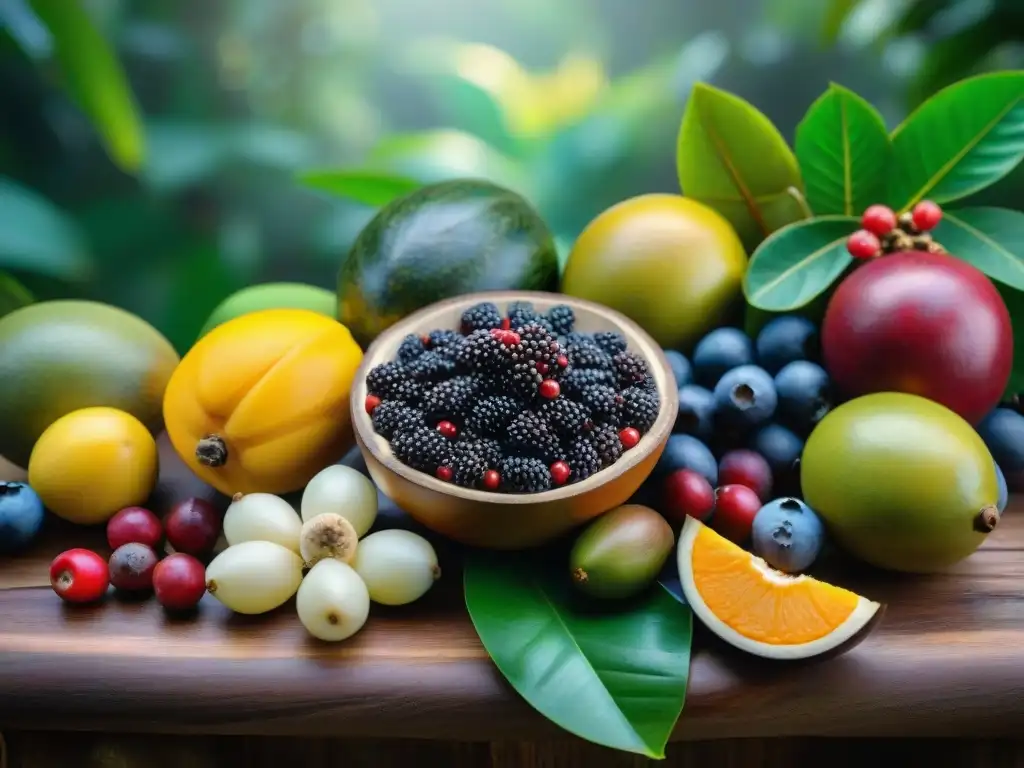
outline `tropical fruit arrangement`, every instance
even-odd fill
[[[542,503],[576,522],[571,534],[524,552],[461,551],[467,611],[485,648],[510,683],[537,710],[571,732],[606,745],[658,757],[683,707],[693,616],[728,647],[769,660],[796,660],[841,652],[865,637],[883,614],[881,602],[821,578],[820,564],[853,558],[884,571],[927,574],[951,568],[982,545],[1006,512],[1009,491],[1024,488],[1024,414],[1015,393],[1024,378],[1013,336],[1022,314],[1024,213],[948,205],[1005,176],[1024,156],[1019,109],[1024,72],[966,80],[939,93],[890,134],[872,107],[836,85],[812,106],[798,131],[795,155],[766,118],[739,98],[699,84],[685,109],[677,158],[684,195],[646,194],[613,205],[584,228],[561,263],[546,223],[520,194],[478,179],[427,184],[381,207],[340,265],[337,291],[291,284],[255,286],[225,299],[181,359],[156,329],[120,309],[84,301],[41,302],[0,317],[0,454],[27,471],[27,482],[0,483],[0,555],[17,555],[39,537],[49,515],[79,526],[106,526],[109,555],[76,547],[57,556],[50,568],[52,590],[69,604],[101,602],[110,590],[152,595],[167,611],[188,612],[207,596],[236,614],[263,614],[292,603],[308,634],[327,642],[356,636],[375,604],[402,605],[421,599],[441,577],[436,534],[420,516],[407,526],[382,525],[379,490],[367,473],[341,462],[360,436],[431,494],[519,508]],[[452,325],[401,335],[391,327],[418,310],[474,293]],[[617,330],[578,323],[577,313],[588,301],[616,311],[637,325],[646,354]],[[156,501],[167,462],[160,440],[207,494]],[[643,453],[655,467],[631,497],[615,497],[622,469]],[[608,702],[590,712],[567,712],[550,693],[555,689]],[[573,499],[607,484],[602,514],[583,516]],[[363,353],[391,334],[395,353],[372,367]],[[576,660],[537,676],[555,652]],[[641,725],[628,702],[647,701]]]

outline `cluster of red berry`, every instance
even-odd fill
[[[881,255],[883,251],[883,240],[901,227],[912,230],[916,233],[928,232],[937,227],[942,218],[942,209],[938,204],[926,200],[916,204],[910,213],[899,217],[892,209],[884,205],[872,205],[865,210],[861,219],[862,229],[856,231],[847,239],[847,249],[854,258],[867,259]]]

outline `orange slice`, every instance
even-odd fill
[[[744,651],[770,659],[802,659],[832,651],[854,639],[864,637],[868,626],[879,613],[881,605],[852,592],[803,575],[784,574],[772,568],[764,561],[723,537],[696,519],[688,517],[681,531],[677,553],[682,590],[694,613],[713,632],[728,643]]]

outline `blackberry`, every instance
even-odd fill
[[[435,430],[425,426],[408,429],[399,429],[391,439],[391,447],[394,454],[400,461],[417,470],[432,473],[441,465],[451,463],[451,442]]]
[[[639,387],[630,387],[620,392],[623,401],[622,410],[621,426],[630,426],[635,428],[642,434],[646,433],[653,425],[657,417],[660,406],[659,399],[656,394]]]
[[[408,363],[420,356],[426,351],[422,338],[413,334],[405,336],[398,349],[397,354],[397,360],[403,363]]]
[[[472,407],[483,386],[482,382],[478,376],[457,376],[441,382],[425,392],[422,399],[422,409],[428,420],[450,419],[462,423]]]
[[[540,460],[532,457],[510,456],[502,461],[499,469],[503,490],[514,493],[535,493],[550,489],[552,483],[549,468]]]
[[[503,354],[510,364],[514,364],[530,362],[543,363],[551,368],[557,367],[555,361],[558,355],[562,350],[555,337],[546,327],[536,322],[532,322],[518,328],[519,343],[511,345],[502,345]]]
[[[453,482],[460,486],[470,488],[477,488],[481,486],[484,473],[490,468],[488,461],[474,449],[474,445],[470,443],[463,443],[454,448],[452,455]]]
[[[499,441],[491,438],[472,438],[464,441],[466,450],[471,450],[482,458],[487,464],[489,468],[496,469],[503,459],[503,453]]]
[[[492,437],[498,435],[503,435],[508,426],[522,409],[522,403],[516,398],[505,395],[496,395],[476,400],[465,420],[465,427],[481,437]]]
[[[376,407],[372,414],[372,421],[374,429],[377,433],[389,439],[400,429],[409,429],[419,426],[425,426],[424,413],[418,409],[410,407],[401,401],[385,400]]]
[[[618,424],[622,410],[623,399],[613,387],[605,384],[592,384],[585,387],[578,398],[581,403],[591,411],[594,418],[603,422]]]
[[[562,378],[560,384],[563,393],[574,399],[579,400],[585,388],[594,384],[612,385],[616,382],[612,372],[608,370],[595,368],[572,368]]]
[[[565,437],[576,436],[592,428],[591,417],[589,409],[579,403],[562,396],[552,400],[546,400],[537,407],[536,411],[556,432]]]
[[[555,432],[538,414],[528,410],[524,410],[518,414],[509,425],[507,432],[507,442],[513,454],[536,457],[550,463],[561,458],[561,447]]]
[[[460,333],[452,330],[441,329],[432,331],[428,334],[425,346],[429,349],[445,357],[454,357],[464,338]]]
[[[464,338],[457,351],[455,359],[462,369],[468,371],[482,371],[494,368],[499,362],[502,344],[490,331],[481,329],[473,332]]]
[[[398,400],[413,404],[417,401],[421,390],[409,376],[408,370],[396,362],[386,362],[376,366],[367,374],[366,381],[367,387],[370,393],[378,396],[383,400]]]
[[[601,462],[601,467],[607,467],[613,464],[622,456],[623,448],[616,427],[611,424],[602,424],[592,432],[592,441]]]
[[[427,351],[407,364],[405,369],[413,380],[423,382],[431,382],[446,378],[454,374],[456,367],[455,361],[436,352]]]
[[[593,334],[593,340],[595,344],[609,355],[613,356],[626,351],[627,343],[624,337],[620,334],[616,332],[598,332]]]
[[[547,319],[538,313],[531,302],[512,302],[507,309],[507,315],[510,322],[510,329],[518,331],[521,327],[533,323],[537,323],[551,330]]]
[[[587,437],[578,437],[570,443],[567,452],[569,465],[572,473],[571,478],[573,482],[585,479],[598,472],[601,468],[601,459],[593,440]]]
[[[559,335],[570,334],[573,330],[575,320],[575,316],[572,308],[563,304],[552,307],[546,314],[546,319],[553,332]]]
[[[475,305],[466,310],[461,317],[460,327],[463,334],[468,335],[474,331],[495,329],[500,327],[502,323],[502,317],[496,305],[490,302],[483,302]]]
[[[619,387],[624,388],[640,383],[648,376],[648,369],[644,360],[634,353],[626,351],[615,355],[612,359]]]
[[[612,361],[611,356],[589,339],[584,340],[575,340],[569,343],[566,348],[566,354],[571,365],[577,368],[594,368],[611,369]]]

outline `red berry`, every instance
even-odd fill
[[[562,368],[566,368],[569,363],[568,359],[566,355],[558,355],[556,359],[557,365]]]
[[[451,480],[453,475],[452,468],[445,466],[439,466],[436,471],[436,476],[441,480],[447,482]]]
[[[152,577],[152,583],[156,599],[165,608],[171,610],[186,610],[194,608],[199,602],[206,590],[204,566],[195,558],[185,553],[174,553],[165,558],[156,565]]]
[[[367,414],[371,414],[381,404],[381,400],[378,396],[370,394],[365,399],[364,407]]]
[[[552,379],[546,379],[541,382],[538,389],[539,394],[546,399],[552,400],[558,397],[561,391],[559,383]]]
[[[520,335],[514,331],[509,330],[504,332],[504,335],[501,342],[507,346],[518,345],[521,341]]]
[[[867,208],[862,216],[861,222],[863,229],[879,237],[884,236],[896,228],[898,222],[895,212],[887,206],[883,205],[872,205]]]
[[[500,484],[500,474],[495,470],[486,470],[483,476],[483,484],[486,489],[491,490],[496,490]]]
[[[719,482],[722,486],[736,484],[746,486],[755,492],[763,502],[770,501],[773,481],[772,474],[769,464],[761,454],[745,449],[739,449],[728,452],[722,456],[719,465]]]
[[[103,597],[107,590],[109,584],[108,563],[97,553],[81,548],[64,551],[51,562],[50,575],[51,586],[56,594],[68,603],[87,603],[96,601]]]
[[[507,318],[503,318],[501,325],[501,330],[505,330],[505,331],[509,330],[511,326],[511,322],[510,318],[506,317]]]
[[[128,543],[137,543],[144,544],[155,549],[160,543],[163,537],[163,529],[159,518],[150,510],[136,506],[121,509],[108,521],[106,530],[108,543],[112,550]]]
[[[684,523],[686,515],[705,522],[715,509],[715,493],[711,485],[703,475],[687,468],[671,472],[664,480],[662,486],[662,512],[671,522]]]
[[[124,544],[116,549],[112,553],[108,562],[109,581],[117,589],[130,592],[147,590],[152,587],[153,573],[159,559],[155,551],[150,547],[144,544],[132,542]]]
[[[636,446],[639,442],[641,437],[639,431],[632,427],[627,427],[620,431],[619,434],[620,441],[624,449],[630,449]]]
[[[430,335],[426,334],[421,334],[419,338],[421,342],[424,346],[429,348],[431,345]]]
[[[913,208],[911,216],[914,227],[921,231],[929,231],[937,227],[941,220],[943,213],[941,207],[937,204],[931,201],[926,200],[920,202]]]
[[[547,373],[549,369],[548,364],[542,361],[538,361],[535,365],[537,372],[543,375]]]
[[[436,429],[445,437],[449,439],[454,439],[458,432],[457,428],[451,421],[443,420],[437,424]]]
[[[743,485],[731,484],[718,487],[715,492],[716,500],[715,510],[711,523],[713,528],[726,538],[738,544],[743,544],[749,539],[754,518],[762,505],[760,498],[753,490]]]
[[[556,461],[549,467],[553,482],[557,485],[563,485],[569,478],[571,470],[568,464],[563,461]]]
[[[198,498],[189,498],[175,505],[164,520],[165,529],[168,542],[177,551],[197,556],[208,555],[213,549],[221,532],[222,518],[217,509],[208,501]]]
[[[847,250],[854,258],[863,259],[871,258],[875,256],[880,252],[881,244],[877,236],[866,230],[862,229],[853,233],[847,240]]]

